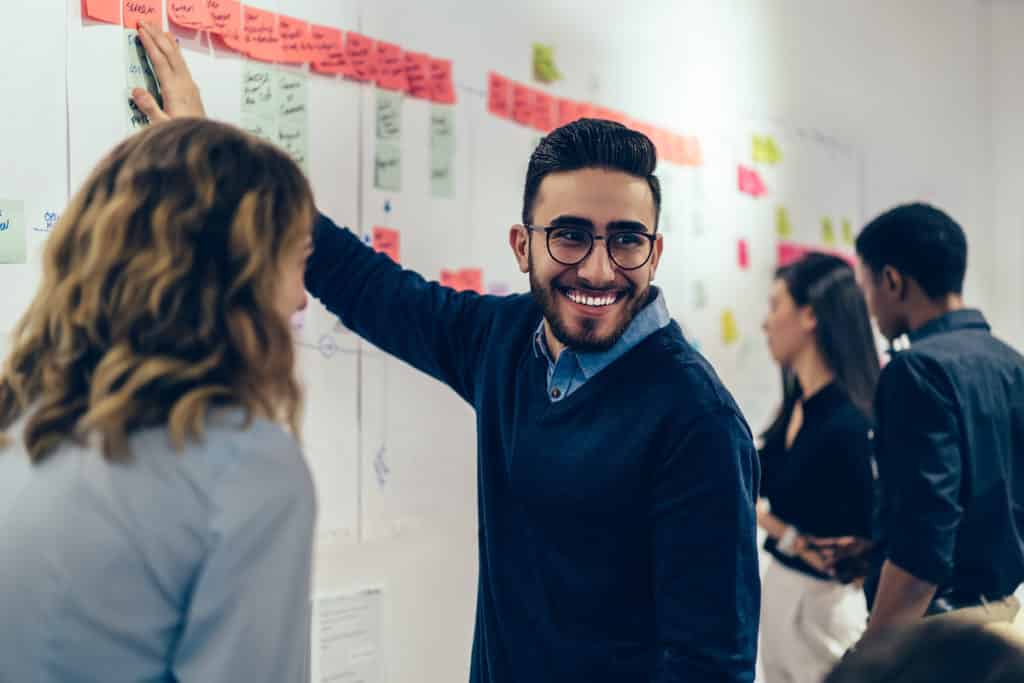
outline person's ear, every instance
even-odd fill
[[[509,244],[512,250],[518,266],[521,273],[525,273],[529,272],[529,260],[530,238],[529,232],[521,223],[511,226],[509,233]]]

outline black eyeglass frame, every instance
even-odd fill
[[[596,240],[604,240],[610,261],[617,267],[625,271],[632,271],[644,267],[650,260],[654,251],[654,244],[659,234],[632,230],[615,232],[611,235],[599,236],[586,229],[569,225],[535,226],[524,223],[523,227],[529,232],[545,232],[545,246],[550,257],[559,264],[567,266],[574,266],[584,262],[592,254]],[[572,229],[579,230],[589,236],[590,244],[585,254],[575,262],[567,262],[555,257],[551,249],[550,241],[552,232],[561,229]],[[649,245],[647,256],[639,265],[628,267],[621,265],[614,257],[609,239],[622,234],[644,237],[648,239]]]

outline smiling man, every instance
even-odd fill
[[[531,157],[524,194],[523,223],[510,228],[510,244],[521,270],[530,276],[531,294],[501,297],[454,291],[404,269],[322,215],[317,221],[306,280],[308,290],[365,339],[450,386],[476,409],[478,433],[479,585],[471,671],[472,683],[753,682],[760,600],[754,508],[760,474],[750,432],[730,395],[669,316],[663,294],[651,285],[664,244],[657,230],[660,202],[654,146],[646,136],[609,121],[581,120],[548,134]],[[143,41],[158,73],[168,111],[163,113],[147,92],[135,91],[136,103],[155,122],[171,116],[203,116],[198,89],[170,36],[144,29]]]
[[[307,288],[350,327],[369,341],[451,386],[476,409],[478,428],[480,567],[472,683],[753,681],[760,593],[757,567],[754,505],[760,476],[750,433],[734,402],[704,359],[688,344],[668,311],[663,293],[651,285],[664,244],[657,230],[661,199],[653,144],[644,135],[607,121],[580,120],[544,137],[532,156],[527,173],[522,222],[510,229],[509,242],[520,269],[529,275],[531,294],[501,298],[453,292],[399,267],[323,217],[316,226],[314,254],[307,272]]]

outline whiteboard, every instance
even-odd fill
[[[551,94],[590,101],[645,118],[619,96],[638,75],[630,70],[632,45],[602,42],[571,10],[537,2],[525,6],[458,0],[412,3],[395,0],[254,0],[254,5],[454,60],[458,102],[450,108],[454,128],[453,197],[434,197],[431,186],[431,120],[438,106],[408,97],[401,103],[401,167],[399,191],[375,188],[377,88],[286,66],[286,73],[308,79],[309,150],[306,164],[319,209],[368,239],[376,226],[400,230],[402,263],[433,280],[445,269],[480,268],[488,292],[520,292],[529,286],[508,250],[508,228],[519,221],[527,160],[541,133],[489,114],[486,107],[487,73],[492,70],[529,83],[531,41],[557,43],[565,79],[549,86],[533,85]],[[388,681],[461,680],[466,676],[476,593],[476,475],[474,415],[453,392],[362,342],[313,301],[294,322],[299,373],[307,394],[302,441],[316,481],[319,506],[315,591],[333,592],[378,585],[382,591],[381,639]],[[662,288],[671,312],[733,392],[756,432],[766,425],[779,399],[779,379],[759,332],[779,246],[778,209],[785,207],[789,226],[785,242],[849,251],[841,223],[859,226],[862,219],[862,163],[857,150],[816,130],[777,120],[724,115],[712,129],[691,125],[690,112],[682,109],[658,124],[699,138],[705,163],[699,166],[661,165],[665,250],[655,284]],[[82,19],[80,0],[0,7],[0,35],[11,58],[33,64],[33,69],[8,69],[0,84],[0,98],[9,103],[31,91],[39,106],[9,108],[0,136],[4,150],[0,200],[24,205],[26,264],[0,264],[0,333],[8,333],[38,285],[38,255],[46,237],[47,215],[56,214],[102,156],[127,135],[124,29]],[[212,119],[242,124],[241,86],[246,60],[199,33],[175,29]],[[755,171],[767,190],[756,199],[737,190],[738,167]],[[781,153],[776,163],[754,161],[753,137],[771,137]],[[822,219],[832,221],[834,243],[826,243]],[[733,323],[730,336],[722,326],[725,312]],[[745,263],[740,265],[739,243],[745,243]]]

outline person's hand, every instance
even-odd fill
[[[807,541],[809,546],[817,551],[826,563],[831,573],[844,582],[856,581],[866,576],[870,568],[871,555],[875,545],[873,541],[859,537],[848,536],[844,537],[825,538],[808,537]]]
[[[807,564],[816,570],[828,576],[834,576],[833,566],[830,558],[813,546],[809,544],[807,537],[801,536],[796,545],[797,547],[796,555]]]
[[[205,112],[198,87],[193,79],[176,40],[171,34],[162,32],[146,23],[139,22],[139,36],[155,72],[159,84],[164,105],[163,110],[153,96],[147,90],[135,88],[132,92],[132,98],[138,108],[155,124],[173,118],[193,117],[204,118]]]

